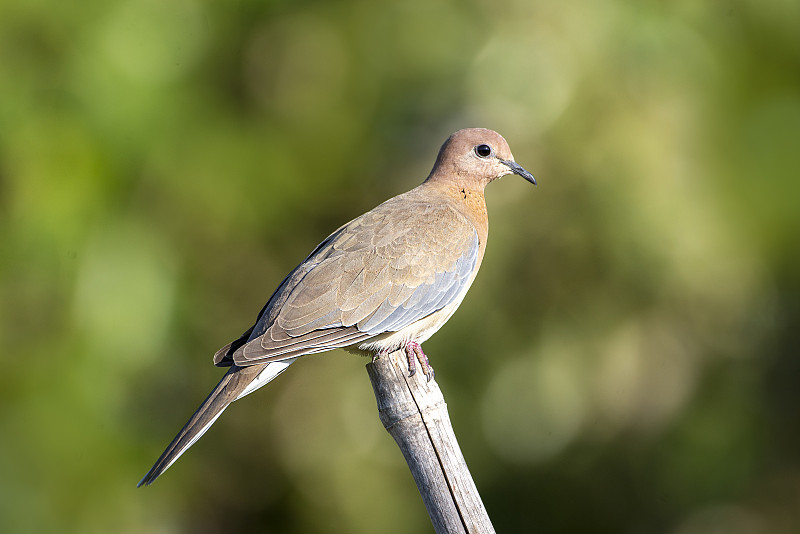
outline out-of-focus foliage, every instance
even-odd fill
[[[245,330],[284,274],[336,226],[423,180],[447,134],[466,125],[491,127],[506,136],[518,160],[536,175],[538,189],[510,176],[487,189],[492,226],[484,268],[458,314],[427,346],[469,464],[497,529],[504,532],[590,533],[794,533],[800,530],[800,168],[800,4],[795,1],[557,2],[221,2],[148,0],[68,2],[8,0],[0,4],[0,421],[0,532],[167,532],[410,533],[430,530],[427,515],[400,454],[378,421],[363,361],[342,352],[304,359],[275,383],[234,406],[154,487],[137,490],[135,484],[223,372],[210,365],[213,351]]]

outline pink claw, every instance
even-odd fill
[[[405,349],[408,360],[409,372],[409,376],[413,376],[416,371],[416,367],[415,360],[419,360],[420,365],[425,375],[428,382],[434,378],[434,371],[420,344],[416,342],[411,341],[406,343]]]

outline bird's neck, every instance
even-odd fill
[[[477,231],[482,252],[488,235],[488,216],[483,187],[477,188],[459,180],[456,178],[447,180],[426,181],[423,185],[435,190],[441,195],[446,198],[448,203],[471,222]]]

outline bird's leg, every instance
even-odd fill
[[[420,365],[426,377],[428,382],[434,377],[434,371],[420,344],[416,342],[410,341],[405,344],[405,351],[407,356],[409,369],[409,376],[413,376],[415,374],[416,370],[415,360],[419,360]]]
[[[407,357],[409,373],[409,377],[415,376],[416,371],[416,355],[415,351],[411,347],[411,342],[409,342],[404,348]]]

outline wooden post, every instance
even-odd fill
[[[421,494],[437,534],[464,533],[494,533],[493,527],[470,474],[451,425],[444,398],[435,380],[427,382],[424,373],[418,370],[413,377],[408,377],[408,366],[405,352],[400,350],[366,365],[375,394],[381,421],[401,449]]]

